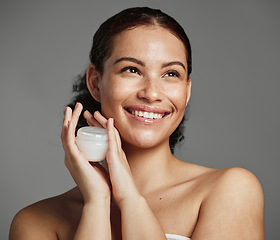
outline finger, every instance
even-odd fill
[[[114,131],[115,137],[117,144],[118,148],[121,149],[121,141],[120,136],[118,131],[114,126]]]
[[[114,119],[112,118],[108,118],[112,120],[109,120],[111,121],[107,120],[106,125],[106,129],[108,129],[108,125],[111,124],[111,126],[109,127],[111,127],[114,134],[114,137],[113,137],[117,144],[117,146],[120,150],[121,148],[121,140],[119,132],[114,125]]]
[[[80,113],[81,115],[82,109],[83,107],[81,103],[76,103],[75,107],[72,113],[69,122],[68,120],[67,129],[65,126],[65,137],[66,143],[67,145],[71,144],[72,146],[73,142],[73,138],[75,141],[75,130],[79,119]],[[68,117],[69,118],[70,113],[67,114],[69,114]]]
[[[71,119],[72,115],[72,109],[70,107],[66,107],[65,110],[64,117],[63,126],[68,127],[68,123]]]
[[[66,107],[65,110],[63,123],[62,127],[61,138],[63,146],[64,146],[65,141],[65,137],[68,130],[69,122],[71,121],[72,115],[72,109],[70,107]]]
[[[71,146],[70,148],[74,147],[76,145],[75,142],[75,129],[76,127],[72,121],[70,121],[68,126],[68,130],[66,136],[66,140],[69,146]]]
[[[118,151],[118,145],[116,140],[114,127],[113,123],[113,119],[111,117],[108,121],[107,125],[108,137],[108,148],[109,158],[115,154],[113,153],[117,153]]]
[[[72,115],[72,119],[71,120],[74,126],[74,128],[75,128],[78,122],[80,115],[82,111],[83,107],[81,103],[77,102],[74,110]]]
[[[120,136],[118,131],[114,125],[114,120],[112,117],[110,121],[107,121],[107,125],[110,124],[111,124],[111,126],[114,132],[114,138],[117,144],[117,146],[120,150],[121,148],[121,141]]]
[[[65,116],[63,126],[63,143],[65,151],[65,152],[68,156],[69,152],[71,154],[69,155],[74,154],[74,155],[78,154],[77,147],[75,143],[75,131],[78,120],[83,107],[82,108],[82,104],[78,103],[77,103],[73,112],[70,107],[68,107],[65,110]]]
[[[106,128],[107,120],[103,115],[100,115],[102,114],[98,111],[95,111],[94,113],[94,117],[99,123],[103,128]]]
[[[89,126],[101,127],[102,129],[102,126],[94,117],[90,112],[86,110],[84,113],[84,117],[86,120]]]

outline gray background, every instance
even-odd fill
[[[0,144],[1,164],[0,168],[1,206],[1,214],[0,239],[7,239],[10,222],[18,210],[36,201],[64,192],[75,185],[64,165],[64,154],[60,141],[60,132],[64,107],[71,98],[71,88],[73,79],[87,67],[92,35],[100,24],[113,14],[125,8],[133,6],[148,6],[160,8],[177,19],[185,29],[191,40],[193,51],[193,83],[189,121],[186,130],[186,140],[177,153],[181,159],[214,168],[224,168],[238,166],[248,169],[256,175],[264,188],[265,198],[265,207],[266,235],[267,239],[279,239],[279,205],[280,200],[279,187],[280,152],[279,139],[280,106],[279,101],[280,79],[280,53],[279,49],[280,37],[279,27],[280,19],[280,4],[278,0],[198,1],[104,1],[37,1],[1,1],[0,13],[1,39],[0,80],[0,105],[1,113]]]

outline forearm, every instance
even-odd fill
[[[76,232],[74,240],[111,240],[111,236],[110,215],[110,199],[105,200],[107,201],[91,204],[85,204],[83,208],[82,214],[78,228]]]
[[[165,235],[162,228],[160,224],[149,207],[146,201],[142,196],[136,199],[138,200],[129,201],[122,205],[121,209],[122,227],[122,240],[142,240],[144,239],[149,240],[161,240],[166,239]]]

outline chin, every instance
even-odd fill
[[[127,144],[132,145],[138,148],[149,149],[149,148],[153,148],[157,146],[161,145],[165,142],[167,141],[169,146],[169,139],[166,140],[166,141],[162,141],[162,139],[158,138],[153,135],[154,136],[145,135],[145,133],[142,137],[136,136],[129,137],[127,140],[125,138],[124,140]]]

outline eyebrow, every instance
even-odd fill
[[[131,57],[124,57],[117,59],[114,63],[114,65],[120,62],[124,61],[128,61],[133,62],[141,66],[145,66],[145,64],[141,61],[135,58]],[[185,71],[186,69],[186,68],[184,64],[182,62],[178,61],[173,61],[171,62],[165,63],[161,66],[164,68],[165,67],[174,66],[172,65],[177,65],[181,66]]]
[[[146,65],[141,61],[135,58],[131,57],[124,57],[117,59],[114,63],[114,65],[122,61],[128,61],[133,62],[139,65],[144,66]]]
[[[184,64],[182,62],[178,61],[171,61],[173,62],[169,62],[162,65],[162,67],[166,67],[170,66],[177,65],[181,66],[185,71],[186,69],[186,68]]]

